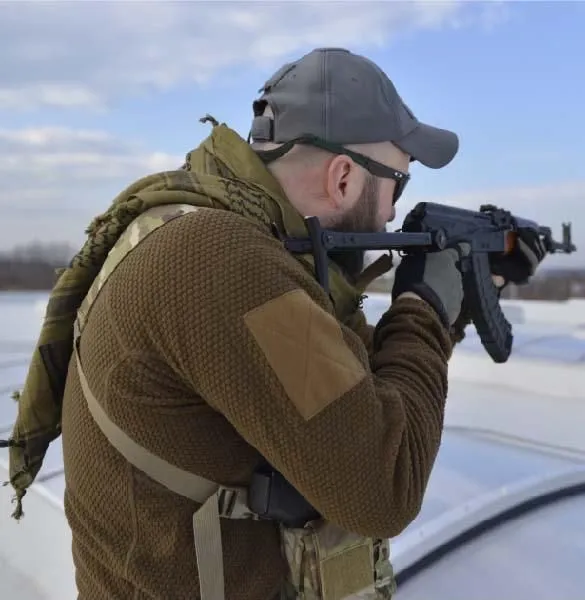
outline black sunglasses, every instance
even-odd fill
[[[272,150],[256,152],[260,158],[267,163],[277,159],[284,155],[296,144],[303,144],[315,146],[335,154],[348,156],[374,176],[394,180],[396,183],[393,195],[393,205],[395,205],[403,193],[410,178],[410,174],[398,170],[383,164],[366,156],[348,149],[338,144],[327,142],[317,137],[310,135],[305,135],[294,139],[287,142],[278,148]]]

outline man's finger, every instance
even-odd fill
[[[530,275],[532,275],[536,270],[540,262],[538,257],[529,245],[521,239],[518,239],[518,248],[525,257],[529,263],[530,267]]]
[[[498,275],[492,275],[492,280],[494,284],[497,288],[503,288],[505,284],[505,280],[502,276]]]

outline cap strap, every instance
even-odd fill
[[[251,138],[256,142],[271,142],[274,138],[274,121],[268,116],[261,115],[263,116],[257,116],[253,119],[250,134]]]

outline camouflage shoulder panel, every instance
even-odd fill
[[[103,266],[94,281],[78,311],[78,333],[82,330],[92,305],[96,299],[106,281],[123,259],[149,235],[160,227],[180,216],[198,210],[197,206],[186,204],[170,204],[155,206],[145,211],[133,220],[119,238],[110,251]]]

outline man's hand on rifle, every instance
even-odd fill
[[[470,244],[462,243],[455,247],[432,253],[419,253],[405,256],[400,263],[395,272],[392,294],[393,301],[399,298],[415,295],[424,300],[436,311],[446,327],[451,327],[458,319],[463,303],[463,288],[462,277],[459,267],[459,262],[462,256],[467,256],[470,251]]]
[[[518,231],[518,237],[515,247],[509,254],[502,256],[491,254],[489,258],[493,282],[499,293],[510,283],[519,284],[525,284],[534,274],[537,268],[546,255],[546,250],[539,236],[530,230],[523,229]],[[471,322],[470,308],[464,299],[458,319],[452,326],[451,331],[453,341],[458,344],[465,336],[465,329]]]
[[[519,229],[515,246],[513,250],[504,256],[499,256],[495,254],[490,254],[490,266],[495,285],[501,290],[510,283],[520,285],[527,284],[546,255],[546,249],[538,234],[531,230],[525,229]]]

